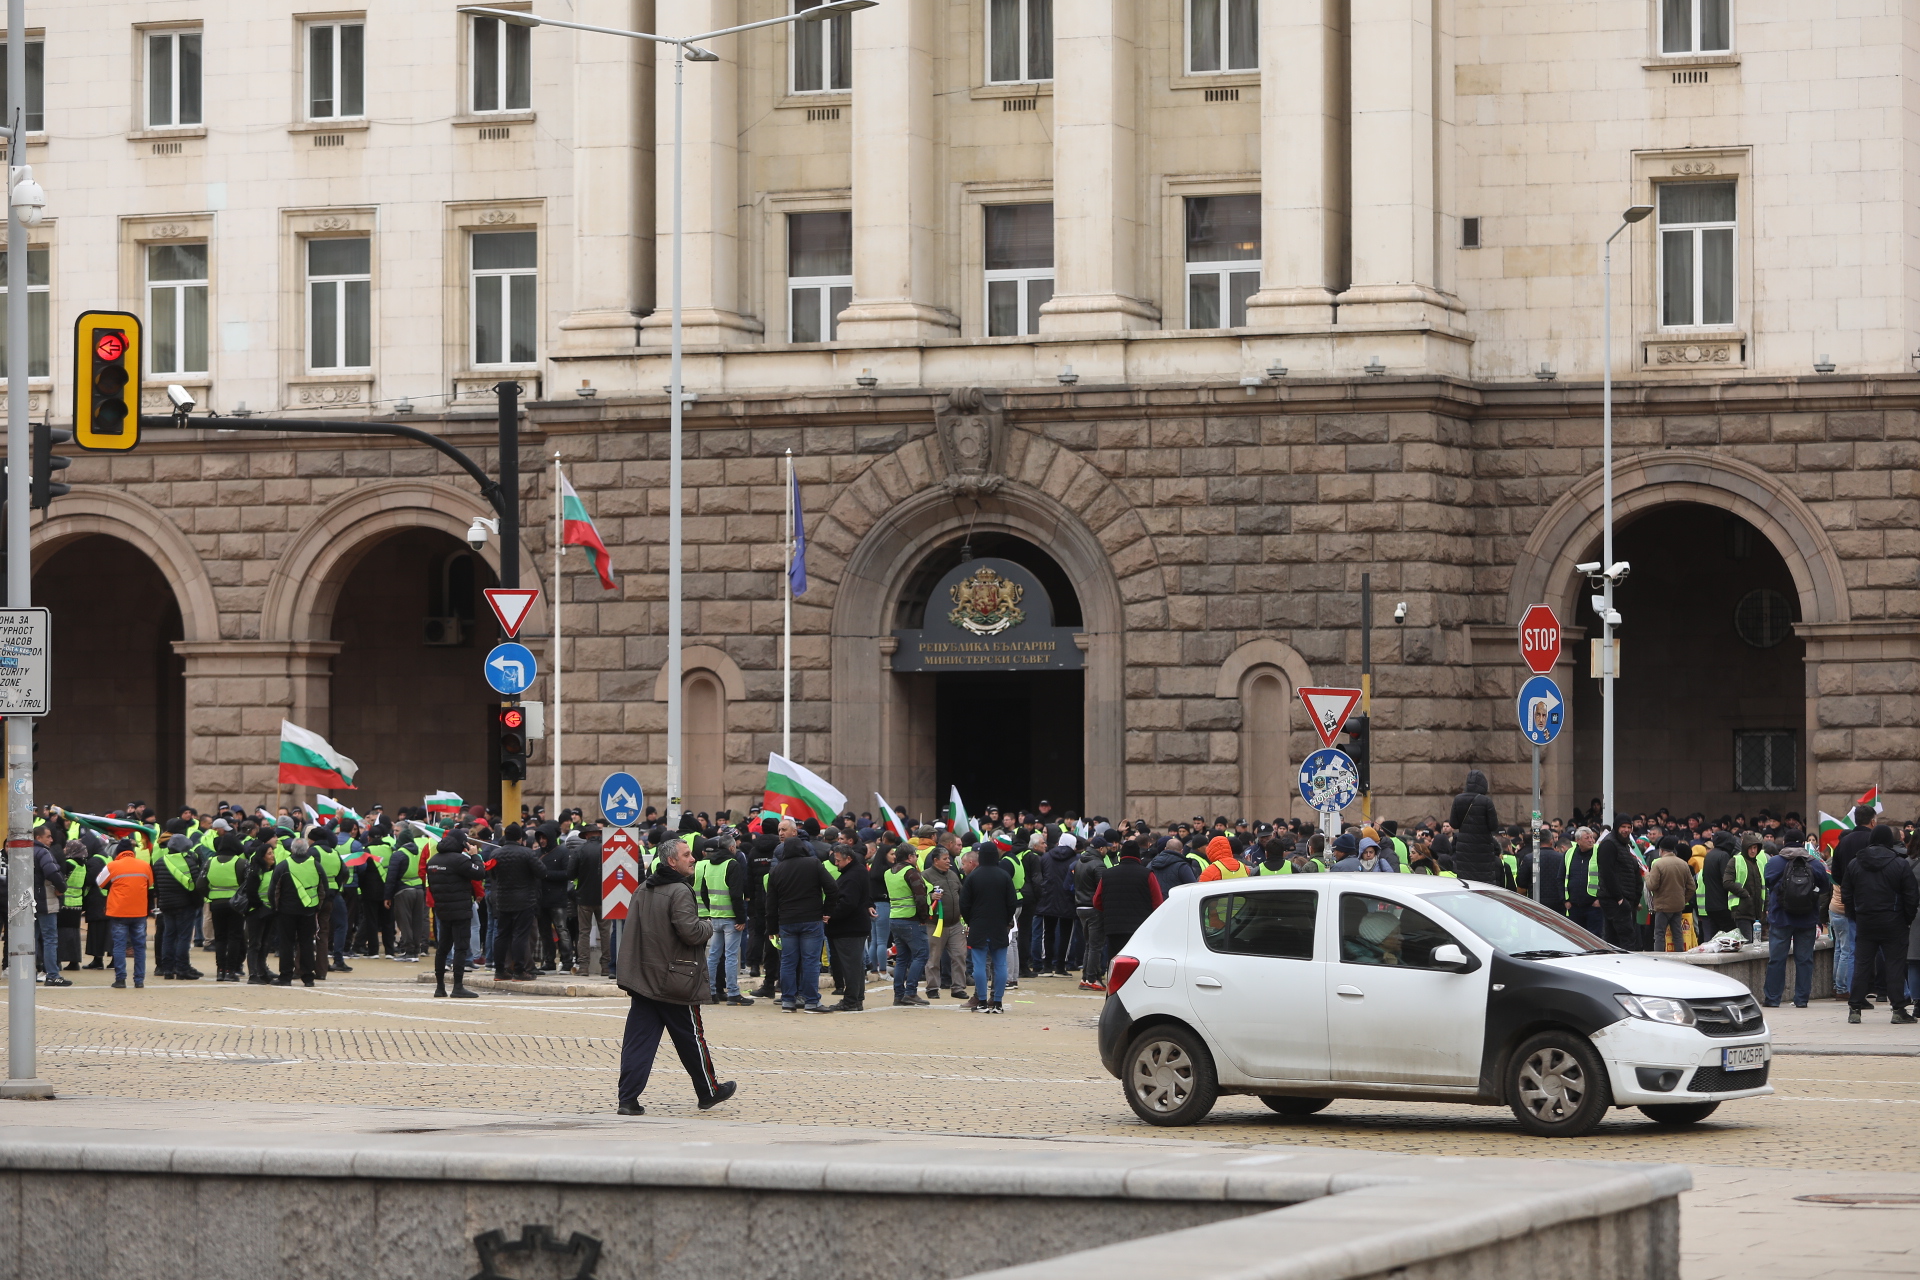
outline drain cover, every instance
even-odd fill
[[[1904,1193],[1827,1193],[1798,1196],[1795,1200],[1825,1204],[1848,1205],[1909,1206],[1920,1206],[1920,1194]]]

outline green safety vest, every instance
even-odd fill
[[[420,836],[415,841],[414,847],[415,853],[408,873],[403,879],[403,885],[407,887],[417,887],[425,883],[422,871],[431,855],[430,850],[431,840],[425,836]]]
[[[1589,900],[1597,900],[1599,884],[1598,885],[1597,844],[1588,853],[1586,876],[1586,893]],[[1566,854],[1567,879],[1566,896],[1568,904],[1572,904],[1575,881],[1574,857],[1577,849]]]
[[[402,887],[418,887],[424,882],[419,872],[424,860],[422,851],[417,844],[412,851],[403,848],[395,851],[394,856],[403,860]]]
[[[884,880],[888,890],[891,918],[912,921],[918,916],[918,905],[907,879],[908,867],[894,867],[884,873]]]
[[[1747,894],[1746,889],[1750,863],[1754,868],[1756,883],[1753,896],[1758,899],[1759,904],[1763,906],[1765,901],[1764,868],[1767,859],[1764,853],[1752,861],[1740,853],[1735,853],[1734,858],[1735,875],[1739,888],[1728,892],[1728,902],[1730,910],[1746,905]]]
[[[195,846],[211,853],[217,834],[212,828],[198,833],[195,842]]]
[[[727,884],[728,862],[715,863],[703,858],[694,867],[695,898],[699,918],[733,920],[734,914],[731,893]]]
[[[326,883],[330,886],[338,888],[343,861],[337,847],[315,849],[316,860],[320,863]]]
[[[69,862],[62,904],[64,909],[79,909],[83,904],[85,872],[84,862]]]
[[[1508,879],[1507,887],[1517,889],[1519,861],[1517,855],[1509,854],[1503,854],[1500,859],[1505,868]]]
[[[1016,893],[1023,893],[1026,882],[1026,868],[1023,856],[1011,852],[1002,856],[1004,861],[1010,862],[1012,869],[1012,875]]]
[[[319,903],[319,888],[321,873],[317,861],[311,858],[303,860],[290,858],[286,865],[288,874],[302,905],[311,908],[317,907]]]
[[[1234,878],[1244,878],[1250,874],[1246,864],[1242,863],[1237,870],[1229,870],[1219,864],[1211,864],[1219,868],[1219,878],[1223,879]]]
[[[195,888],[195,881],[186,854],[169,850],[163,856],[162,861],[170,875],[184,888],[190,892]]]
[[[243,863],[240,857],[224,857],[216,855],[207,865],[206,873],[210,891],[209,896],[210,901],[223,901],[231,898],[238,888]]]
[[[393,851],[392,842],[384,840],[368,844],[369,862],[378,868],[383,880]]]

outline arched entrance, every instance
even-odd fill
[[[169,815],[185,802],[185,664],[172,644],[185,638],[181,608],[164,572],[135,546],[107,534],[87,533],[65,541],[45,554],[34,571],[33,602],[49,609],[52,629],[51,713],[36,723],[35,795],[74,810],[98,813],[140,800]]]

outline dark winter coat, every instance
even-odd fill
[[[1041,861],[1042,884],[1038,910],[1040,915],[1047,917],[1070,918],[1075,917],[1074,868],[1078,856],[1075,850],[1062,845],[1056,845],[1045,854]]]
[[[1876,827],[1873,841],[1851,861],[1841,890],[1846,917],[1853,920],[1859,933],[1864,937],[1885,938],[1904,936],[1920,909],[1920,889],[1912,866],[1893,845],[1892,828]]]
[[[807,840],[796,838],[785,843],[781,848],[780,859],[774,866],[767,885],[767,919],[773,927],[819,923],[829,914],[827,904],[837,899],[838,892],[834,879],[814,854]]]
[[[1164,893],[1170,893],[1172,889],[1180,885],[1195,883],[1199,874],[1184,852],[1176,852],[1169,848],[1163,848],[1147,866]]]
[[[998,857],[988,861],[984,857],[977,869],[962,882],[959,900],[959,915],[967,921],[970,945],[984,947],[1004,947],[1008,945],[1011,928],[1019,912],[1019,902],[1010,871]]]
[[[1717,832],[1713,838],[1712,846],[1705,856],[1698,879],[1703,888],[1705,907],[1709,916],[1731,914],[1724,882],[1724,876],[1732,858],[1739,856],[1733,837],[1728,832]]]
[[[435,853],[426,865],[425,874],[435,913],[443,919],[450,921],[471,919],[473,912],[475,882],[484,880],[485,870],[481,863],[465,852],[443,852]]]
[[[539,907],[544,911],[567,908],[569,889],[574,876],[574,853],[564,846],[557,845],[538,854],[544,876],[538,894]]]
[[[867,911],[873,902],[873,888],[865,866],[858,857],[839,873],[835,883],[836,892],[825,932],[828,937],[863,937],[869,935],[873,923]]]
[[[504,916],[532,909],[536,905],[546,874],[538,856],[531,848],[514,844],[502,844],[494,851],[491,868],[494,888],[493,909]]]
[[[1101,924],[1108,937],[1129,936],[1138,929],[1164,899],[1154,875],[1137,859],[1123,857],[1101,875],[1097,891]]]
[[[1456,874],[1461,878],[1496,885],[1503,884],[1502,867],[1493,834],[1498,824],[1494,805],[1488,794],[1488,779],[1481,770],[1469,770],[1462,792],[1455,797],[1449,819],[1454,831],[1452,854]]]
[[[1101,873],[1107,868],[1101,849],[1088,848],[1080,853],[1074,868],[1074,895],[1076,908],[1091,908]]]
[[[1642,896],[1643,872],[1641,864],[1628,843],[1609,831],[1601,837],[1595,848],[1595,855],[1598,859],[1599,897],[1603,904],[1626,904],[1638,907]]]

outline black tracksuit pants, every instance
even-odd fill
[[[663,1031],[670,1036],[700,1102],[708,1102],[717,1094],[718,1086],[698,1007],[657,1001],[629,992],[631,1003],[624,1034],[617,1094],[619,1102],[637,1101],[647,1086]]]

